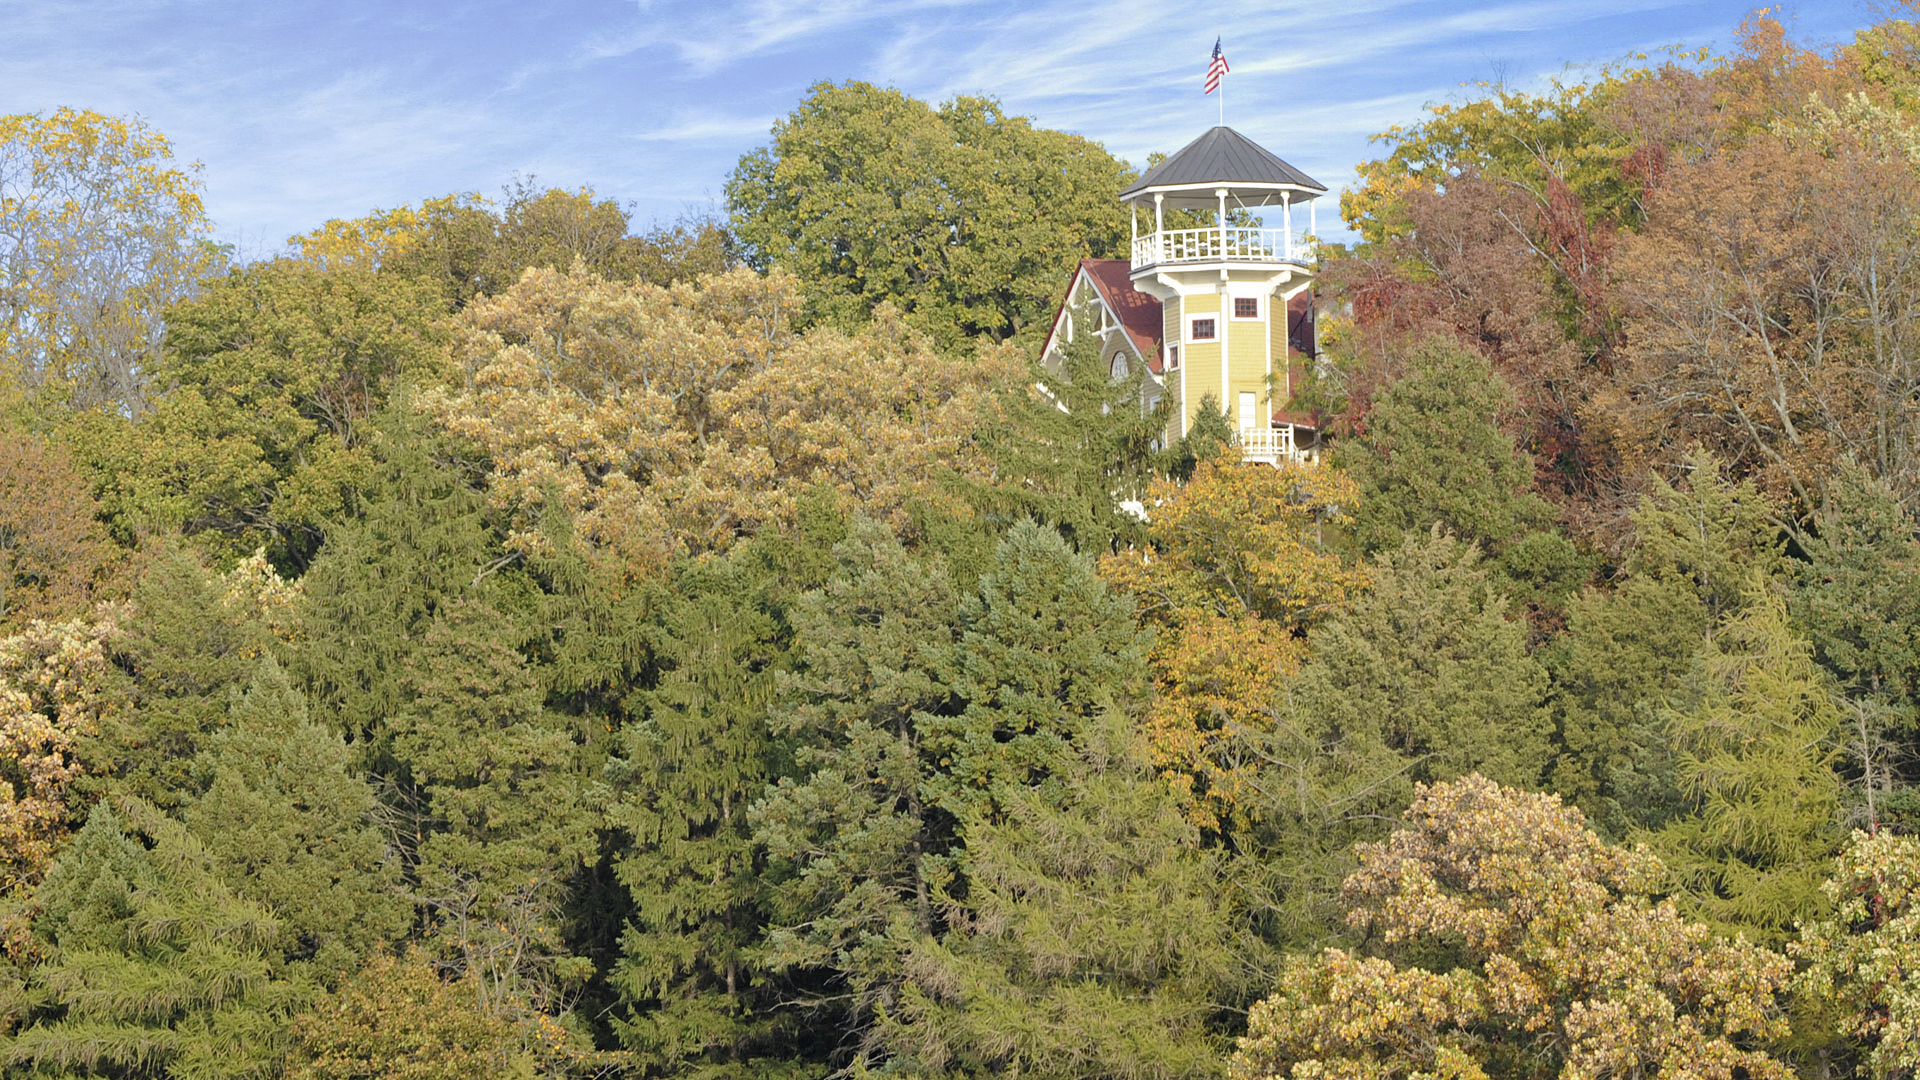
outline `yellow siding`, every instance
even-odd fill
[[[1266,352],[1269,336],[1264,321],[1235,321],[1230,327],[1228,345],[1230,367],[1229,374],[1230,383],[1228,409],[1230,414],[1238,424],[1238,401],[1241,393],[1255,393],[1261,418],[1271,414],[1266,408]]]
[[[1168,417],[1167,438],[1169,445],[1178,440],[1183,433],[1184,404],[1181,393],[1181,370],[1168,368],[1162,372],[1165,385],[1165,399],[1168,405]],[[1162,340],[1164,346],[1180,346],[1182,342],[1181,333],[1181,311],[1179,298],[1173,298],[1162,302],[1163,328]],[[1185,362],[1185,348],[1181,347],[1182,367]]]
[[[1182,355],[1190,399],[1183,403],[1189,425],[1207,396],[1221,397],[1221,350],[1217,338],[1214,342],[1186,344]],[[1185,339],[1187,320],[1193,316],[1214,315],[1217,319],[1220,308],[1220,298],[1217,294],[1202,293],[1182,296],[1180,318],[1173,328],[1179,336],[1176,340]],[[1223,402],[1221,407],[1232,408],[1229,403]]]
[[[1276,407],[1284,407],[1291,395],[1286,314],[1285,305],[1276,299],[1273,305],[1280,317],[1271,321],[1271,343],[1273,362],[1273,391]]]

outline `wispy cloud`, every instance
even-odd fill
[[[1752,0],[1343,0],[1342,4],[1219,0],[1202,10],[1155,0],[734,0],[564,0],[405,4],[371,0],[23,0],[1,4],[0,112],[41,111],[64,103],[143,118],[172,137],[181,159],[204,161],[208,207],[227,235],[280,238],[335,218],[460,190],[492,191],[516,173],[633,202],[643,218],[713,207],[731,169],[818,80],[867,79],[931,101],[982,93],[1043,125],[1083,133],[1132,161],[1182,145],[1216,120],[1216,106],[1198,87],[1214,34],[1222,34],[1233,66],[1226,90],[1227,120],[1329,185],[1349,183],[1355,163],[1382,152],[1367,137],[1394,125],[1419,122],[1423,104],[1474,95],[1473,81],[1499,75],[1517,87],[1538,87],[1573,64],[1609,61],[1667,43],[1726,45]],[[1800,0],[1796,32],[1841,40],[1870,18],[1850,0]]]

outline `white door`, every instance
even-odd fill
[[[1255,392],[1241,392],[1238,396],[1238,413],[1239,429],[1244,430],[1251,430],[1261,425],[1257,425],[1256,396]]]

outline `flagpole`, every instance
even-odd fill
[[[1218,114],[1219,118],[1219,126],[1224,127],[1224,95],[1225,81],[1221,78],[1219,86]],[[1221,40],[1221,35],[1217,35],[1216,48]]]

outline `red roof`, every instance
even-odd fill
[[[1150,370],[1157,374],[1162,370],[1161,342],[1164,326],[1161,301],[1134,289],[1131,283],[1131,265],[1128,259],[1082,259],[1080,265],[1118,319],[1140,355],[1146,360]]]

